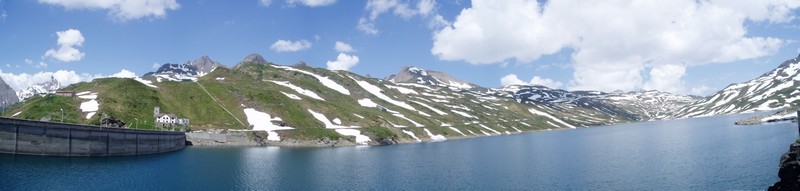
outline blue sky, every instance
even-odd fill
[[[583,2],[570,0],[546,2],[519,0],[491,1],[379,0],[289,0],[195,1],[155,0],[148,4],[125,4],[121,1],[40,0],[36,1],[0,0],[0,76],[16,89],[56,76],[64,84],[115,74],[124,69],[140,75],[155,70],[154,66],[166,63],[183,63],[204,55],[231,67],[251,53],[258,53],[273,63],[289,65],[302,60],[314,67],[348,70],[359,74],[383,77],[398,72],[403,65],[447,72],[455,77],[488,87],[498,87],[504,84],[541,84],[563,89],[627,90],[656,89],[682,94],[709,94],[730,84],[757,77],[800,53],[800,3],[795,0],[763,2],[711,1],[678,0],[673,2],[631,3],[612,1]],[[336,41],[349,45],[353,50],[335,50]]]

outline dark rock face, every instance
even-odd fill
[[[1,78],[0,79],[0,107],[5,107],[13,104],[19,102],[19,99],[15,91]]]
[[[798,154],[800,154],[800,144],[794,142],[790,147],[789,151],[782,156],[780,162],[780,167],[778,175],[780,180],[768,188],[768,190],[800,190],[800,165],[798,162]]]
[[[144,77],[156,75],[179,75],[194,76],[198,75],[198,70],[195,66],[191,65],[183,64],[170,64],[168,63],[163,65],[155,72],[149,72],[143,75]]]

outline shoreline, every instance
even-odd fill
[[[266,140],[266,131],[240,130],[210,130],[218,132],[187,132],[186,135],[187,146],[198,147],[226,147],[230,146],[259,147],[266,147],[303,148],[349,147],[368,146],[385,146],[405,144],[441,142],[446,141],[479,138],[486,137],[503,136],[566,130],[576,130],[571,128],[561,128],[557,129],[533,130],[529,131],[515,132],[508,134],[495,134],[488,136],[475,135],[457,136],[445,136],[446,140],[434,140],[429,137],[419,137],[419,142],[413,139],[401,138],[390,139],[372,140],[367,144],[359,144],[348,138],[333,140],[326,138],[322,139],[306,140],[288,138],[284,138],[279,141],[272,141]],[[265,135],[258,135],[262,133]]]

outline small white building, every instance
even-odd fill
[[[162,127],[173,126],[189,126],[189,119],[185,118],[179,118],[177,114],[164,114],[160,113],[160,107],[155,107],[154,110],[155,125]]]
[[[179,123],[178,122],[178,118],[177,115],[173,114],[158,114],[156,117],[156,123],[159,124],[170,124],[170,125]]]

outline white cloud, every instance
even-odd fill
[[[681,79],[684,75],[686,71],[686,67],[679,65],[658,65],[660,66],[653,67],[650,71],[650,80],[643,84],[643,89],[648,90],[655,90],[678,93],[685,93],[684,85]]]
[[[108,14],[117,20],[123,21],[139,19],[145,17],[150,17],[161,18],[166,16],[166,10],[176,10],[181,6],[174,0],[88,0],[39,0],[40,3],[62,6],[66,9],[88,9],[93,10],[98,9],[109,10]]]
[[[259,0],[259,5],[267,7],[267,6],[271,5],[272,1],[273,0]]]
[[[358,64],[359,60],[359,57],[354,55],[348,55],[344,53],[339,53],[338,57],[337,55],[337,60],[333,61],[328,61],[327,64],[327,68],[330,70],[344,70],[346,71]]]
[[[155,61],[151,67],[153,69],[157,69],[161,67],[162,65],[156,62]]]
[[[24,62],[27,64],[32,64],[33,62],[33,61],[29,59],[25,59]]]
[[[710,88],[704,85],[700,85],[702,86],[693,87],[690,91],[690,95],[707,96],[710,92],[709,93]]]
[[[501,78],[501,84],[502,86],[513,85],[527,85],[527,83],[519,79],[517,75],[513,74],[509,74]]]
[[[468,62],[474,64],[499,64],[513,59],[520,63],[530,63],[545,55],[551,55],[568,49],[573,51],[571,58],[574,70],[573,79],[570,83],[570,89],[625,90],[641,89],[646,83],[650,87],[671,85],[682,86],[676,79],[661,79],[669,76],[652,75],[648,78],[645,74],[665,71],[646,71],[663,69],[662,65],[679,65],[686,68],[711,63],[723,63],[760,57],[773,54],[785,44],[786,40],[769,37],[748,36],[747,26],[749,22],[787,23],[795,18],[794,11],[800,7],[800,1],[792,0],[748,1],[703,1],[687,0],[630,2],[624,1],[592,1],[568,0],[539,3],[535,0],[510,0],[500,3],[484,0],[473,0],[471,8],[463,9],[452,24],[434,32],[432,54],[443,60]],[[674,90],[685,87],[667,87]]]
[[[369,21],[368,20],[364,18],[360,18],[358,23],[357,28],[358,29],[363,32],[367,34],[374,35],[378,33],[379,32],[375,27],[374,23]]]
[[[37,65],[33,66],[36,68],[45,68],[49,65],[47,63],[43,62],[40,61]]]
[[[440,30],[443,28],[451,25],[450,22],[444,19],[443,16],[436,14],[438,15],[433,16],[433,18],[429,21],[428,26],[431,29],[436,30]]]
[[[563,83],[547,78],[543,78],[539,76],[535,76],[529,81],[531,82],[526,82],[519,79],[517,75],[513,74],[510,74],[505,76],[500,79],[501,83],[501,85],[505,86],[510,85],[540,85],[555,89],[561,88],[562,85],[563,87]]]
[[[125,69],[122,69],[121,71],[117,73],[110,76],[108,77],[115,78],[134,78],[138,76],[135,73]]]
[[[407,19],[416,16],[428,17],[432,15],[436,12],[436,0],[421,0],[414,6],[407,2],[396,0],[368,0],[365,8],[369,13],[369,18],[360,18],[357,28],[367,34],[376,34],[379,32],[376,28],[374,24],[378,17],[384,13],[391,12],[395,15]],[[433,20],[429,22],[438,22],[440,21]],[[432,19],[436,19],[434,16]]]
[[[297,41],[283,40],[279,40],[274,43],[271,45],[271,49],[276,51],[279,52],[294,52],[304,50],[311,48],[312,44],[312,43],[307,40],[303,39]]]
[[[301,4],[310,7],[317,7],[331,5],[335,3],[337,1],[335,0],[287,0],[287,3],[290,5]]]
[[[354,50],[351,45],[348,44],[340,41],[336,41],[335,44],[334,49],[339,52],[346,53],[350,52]]]
[[[11,87],[15,90],[19,90],[24,89],[38,83],[44,82],[50,80],[51,76],[61,83],[61,85],[64,86],[80,82],[90,81],[96,78],[102,77],[102,75],[93,75],[85,73],[79,74],[74,71],[59,70],[55,72],[40,72],[33,74],[24,73],[18,74],[10,73],[6,73],[0,70],[0,77]]]
[[[8,15],[7,14],[5,10],[1,10],[0,15],[0,21],[4,22]]]
[[[561,88],[562,84],[563,85],[561,82],[546,78],[543,78],[538,76],[534,76],[530,82],[531,85],[540,85],[556,89]]]
[[[50,49],[45,52],[44,57],[51,57],[55,59],[63,62],[67,62],[78,61],[82,59],[85,54],[76,48],[82,46],[84,38],[80,31],[75,29],[69,29],[65,31],[60,31],[56,32],[58,38],[57,43],[59,47],[58,49]]]

